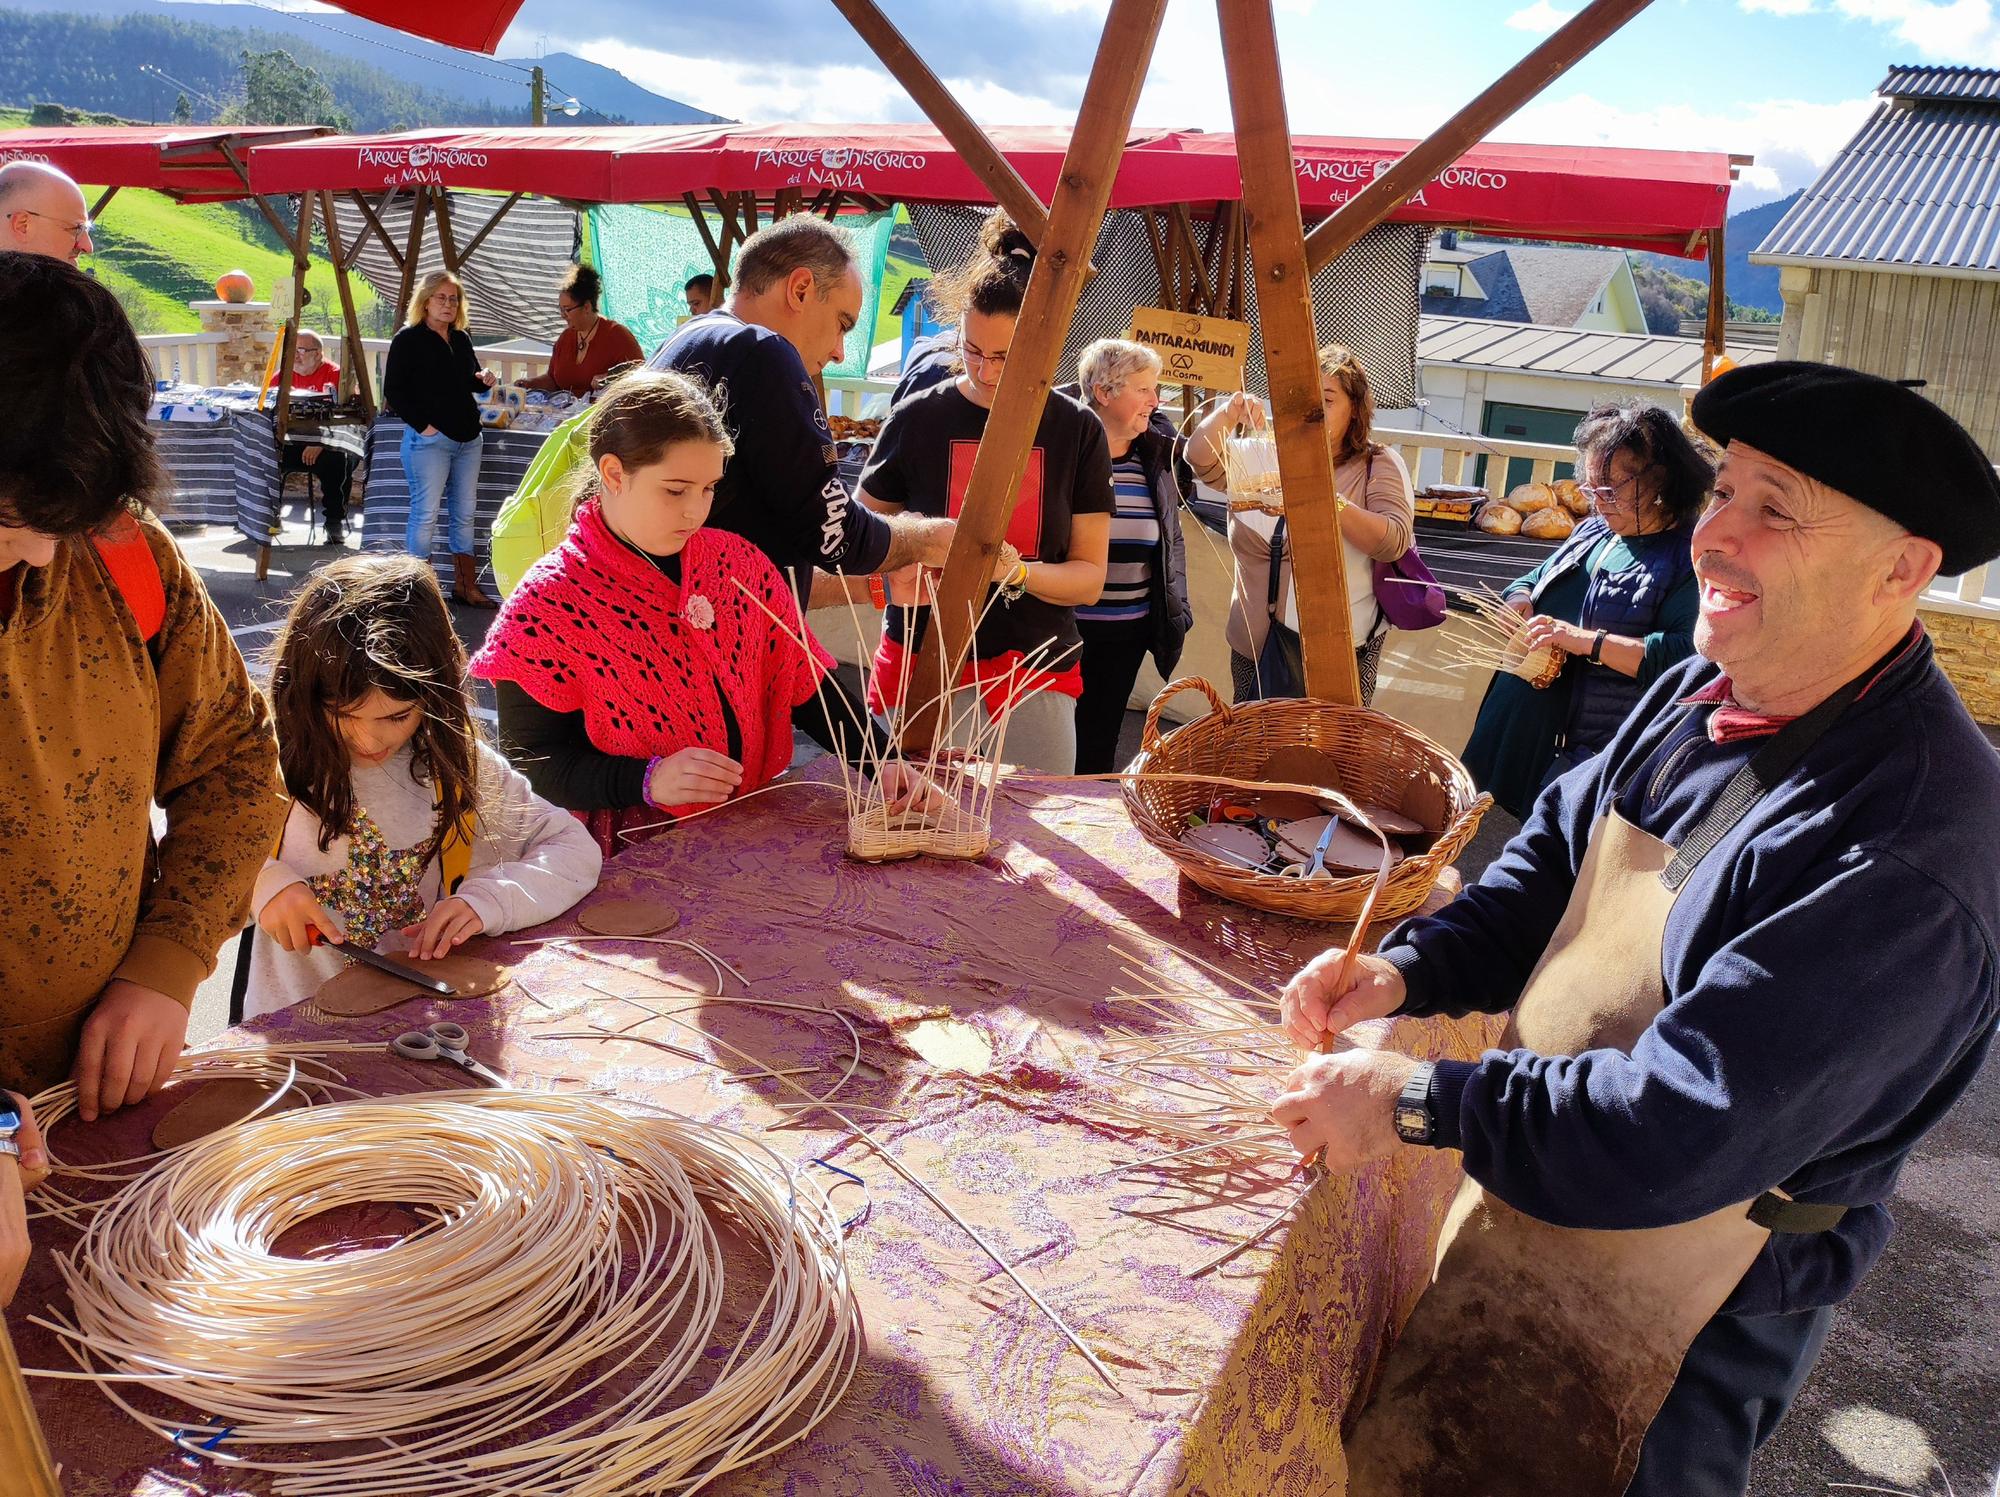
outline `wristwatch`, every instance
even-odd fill
[[[11,1107],[0,1108],[0,1155],[11,1155],[18,1160],[21,1155],[17,1137],[21,1124],[20,1112]]]
[[[1591,649],[1588,656],[1588,662],[1594,665],[1601,664],[1601,650],[1608,636],[1608,630],[1601,629],[1596,631]]]
[[[1414,1071],[1397,1099],[1394,1111],[1394,1126],[1399,1137],[1405,1142],[1421,1145],[1433,1144],[1436,1130],[1436,1121],[1429,1102],[1430,1083],[1435,1067],[1425,1062]]]

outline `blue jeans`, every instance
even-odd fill
[[[401,440],[400,454],[410,492],[405,550],[427,561],[431,556],[440,502],[447,508],[449,545],[454,554],[473,555],[476,485],[484,435],[460,443],[440,433],[428,437],[407,428]]]
[[[1753,1454],[1774,1434],[1818,1358],[1834,1315],[1831,1308],[1770,1316],[1716,1315],[1693,1341],[1667,1399],[1644,1438],[1639,1466],[1625,1497],[1740,1497],[1747,1487]]]

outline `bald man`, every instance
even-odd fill
[[[95,252],[86,202],[80,187],[61,170],[42,162],[16,161],[0,167],[0,249],[40,255],[74,265],[81,254]]]

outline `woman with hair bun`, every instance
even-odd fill
[[[980,711],[991,719],[1014,703],[1006,750],[1009,761],[1048,773],[1073,773],[1077,754],[1076,705],[1083,686],[1076,608],[1097,602],[1105,586],[1113,508],[1112,467],[1105,427],[1083,404],[1058,390],[1049,393],[1005,537],[1011,546],[991,584],[1001,595],[985,613],[972,654],[956,686],[953,718]],[[952,376],[906,397],[891,410],[860,481],[861,502],[885,514],[918,513],[956,518],[962,506],[974,458],[1004,371],[1034,259],[1034,246],[1002,213],[996,211],[983,225],[980,247],[964,265],[935,279],[931,296],[959,333]],[[871,677],[871,707],[898,709],[907,653],[920,648],[929,609],[889,609]]]
[[[553,347],[547,372],[520,382],[523,389],[546,391],[562,390],[579,398],[602,386],[625,366],[641,362],[645,356],[634,334],[625,326],[599,313],[602,285],[598,271],[585,263],[571,265],[558,290],[558,306],[566,327]]]

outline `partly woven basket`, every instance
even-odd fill
[[[1251,779],[1275,749],[1304,745],[1327,754],[1339,765],[1343,790],[1356,800],[1388,806],[1442,832],[1431,847],[1393,869],[1374,914],[1375,920],[1400,918],[1420,907],[1442,872],[1468,845],[1492,799],[1476,790],[1464,766],[1434,741],[1390,717],[1364,709],[1290,698],[1226,707],[1211,683],[1187,676],[1170,683],[1155,699],[1147,715],[1139,758],[1122,788],[1126,809],[1137,830],[1201,888],[1260,910],[1312,920],[1354,920],[1360,913],[1376,875],[1307,880],[1258,873],[1215,859],[1180,841],[1191,815],[1207,811],[1215,792],[1211,785],[1144,779],[1146,774],[1215,774]],[[1162,735],[1158,723],[1164,703],[1183,689],[1201,692],[1211,703],[1211,714]]]

